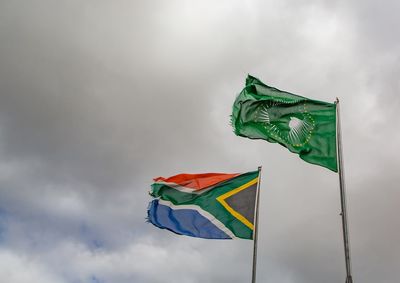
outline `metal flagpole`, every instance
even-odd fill
[[[339,104],[339,100],[337,97],[335,102],[336,106],[337,118],[337,137],[338,151],[339,173],[340,188],[341,206],[341,213],[343,233],[346,270],[346,283],[353,283],[351,272],[350,248],[349,237],[349,233],[347,221],[346,200],[345,190],[344,171],[342,155],[342,143],[341,128],[340,117]]]
[[[255,215],[254,220],[253,241],[253,257],[252,278],[252,283],[256,283],[256,275],[257,255],[257,251],[258,233],[258,229],[259,209],[259,198],[260,192],[261,172],[262,166],[258,166],[258,180],[257,185],[256,200]]]

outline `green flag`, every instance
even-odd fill
[[[278,143],[289,149],[291,152],[299,154],[300,158],[307,162],[325,167],[335,172],[338,172],[336,148],[336,104],[329,103],[308,99],[288,92],[282,91],[266,85],[256,78],[249,75],[246,80],[246,85],[234,102],[232,116],[232,124],[235,134],[239,136],[247,137],[251,139],[263,139],[274,143]]]

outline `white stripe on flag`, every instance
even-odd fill
[[[186,209],[194,210],[196,211],[204,217],[206,218],[212,223],[226,234],[233,239],[237,238],[236,237],[232,232],[232,231],[228,229],[225,225],[208,212],[200,208],[199,206],[195,205],[175,205],[171,202],[159,199],[159,203],[166,206],[170,207],[170,208],[175,210]]]

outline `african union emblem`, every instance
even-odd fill
[[[291,152],[298,153],[300,157],[307,162],[323,166],[337,172],[336,147],[336,105],[334,104],[312,100],[265,85],[259,80],[251,76],[248,76],[245,87],[234,102],[232,116],[232,124],[235,134],[253,139],[264,139],[270,142],[278,143],[288,148]]]
[[[278,141],[292,145],[294,147],[300,147],[308,143],[312,136],[312,133],[315,127],[315,122],[311,114],[307,110],[306,102],[290,102],[282,100],[283,101],[269,101],[262,104],[256,111],[255,121],[261,122],[266,131]],[[294,106],[294,110],[293,108],[289,106]]]

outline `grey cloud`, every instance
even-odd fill
[[[263,164],[263,176],[258,279],[262,282],[340,282],[344,277],[344,265],[340,226],[338,184],[337,176],[325,169],[307,164],[278,145],[235,137],[229,125],[229,116],[233,99],[243,86],[245,76],[249,73],[276,87],[321,100],[332,101],[337,96],[341,98],[341,103],[352,250],[355,282],[397,282],[398,274],[396,264],[399,260],[397,210],[399,157],[395,154],[400,137],[396,130],[398,123],[398,49],[396,3],[377,4],[370,1],[247,1],[148,1],[142,2],[120,1],[41,1],[3,1],[0,5],[0,257],[14,276],[10,283],[23,282],[22,275],[54,282],[245,282],[250,278],[251,241],[215,242],[176,236],[145,223],[148,187],[153,177],[184,172],[227,171],[246,171]],[[21,275],[17,272],[28,263],[30,269]],[[5,271],[0,269],[0,278],[4,278]]]

